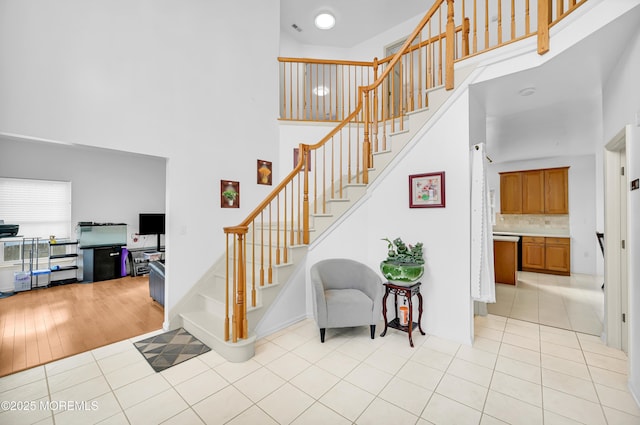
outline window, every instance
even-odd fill
[[[60,239],[71,237],[71,182],[7,178],[0,178],[0,218],[7,224],[16,224],[20,225],[19,234],[25,237],[37,237],[48,238],[51,234]],[[12,261],[21,259],[20,242],[4,242],[3,247],[4,261]],[[48,255],[48,249],[38,249],[38,255],[43,251]]]

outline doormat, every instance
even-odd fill
[[[174,330],[133,343],[134,345],[146,359],[155,372],[159,372],[209,351],[211,349],[182,328]]]

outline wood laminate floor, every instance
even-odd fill
[[[80,283],[23,292],[0,300],[0,376],[6,375],[156,330],[162,327],[164,316],[163,308],[149,297],[148,276],[117,279],[86,284]]]

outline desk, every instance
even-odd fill
[[[423,309],[423,300],[420,291],[421,281],[409,286],[403,286],[388,282],[384,284],[385,288],[385,294],[383,298],[383,313],[385,325],[384,332],[379,336],[384,337],[389,327],[403,331],[408,333],[409,342],[411,347],[413,347],[412,333],[413,327],[417,326],[421,334],[426,335],[421,326],[421,321]],[[406,297],[408,301],[408,311],[409,317],[407,326],[401,325],[398,315],[398,295]],[[389,322],[387,319],[387,299],[390,293],[394,294],[395,314],[395,319]],[[419,315],[418,322],[413,322],[413,318],[412,299],[413,295],[417,295],[419,303],[418,308]]]

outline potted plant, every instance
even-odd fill
[[[380,265],[380,269],[383,275],[389,282],[408,286],[419,280],[422,276],[424,272],[424,257],[422,249],[423,245],[420,241],[414,245],[416,246],[406,245],[401,238],[396,238],[393,242],[386,238],[381,240],[388,242],[388,251],[386,260],[382,261]]]
[[[234,202],[238,194],[233,188],[229,188],[231,189],[224,190],[222,194],[224,198],[226,198],[229,205],[233,205]]]

